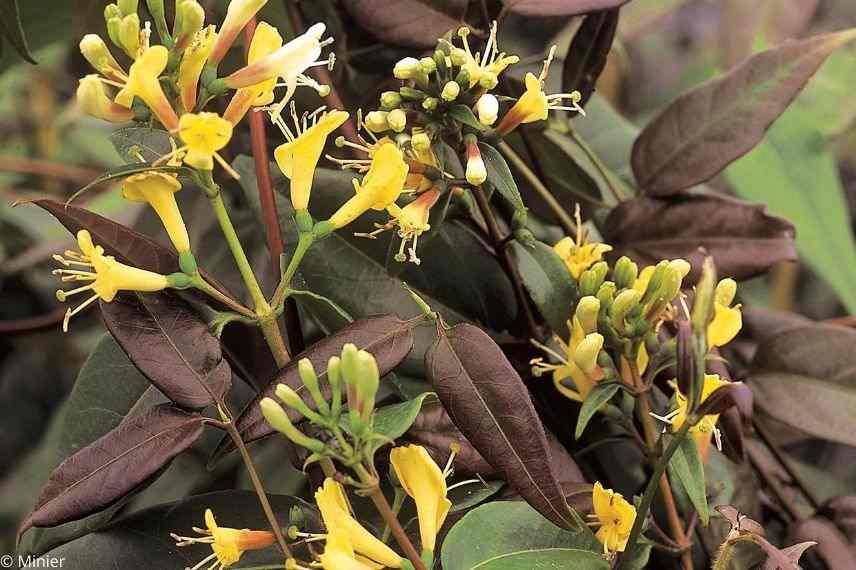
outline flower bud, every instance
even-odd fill
[[[386,91],[381,94],[380,99],[381,108],[384,110],[390,110],[398,108],[401,105],[402,99],[401,95],[397,92],[393,91]]]
[[[663,282],[663,280],[668,270],[668,261],[663,260],[655,266],[645,289],[642,300],[647,304],[655,299]],[[643,272],[644,273],[648,271],[647,267]]]
[[[465,69],[461,69],[455,77],[454,80],[460,85],[470,85],[470,76],[469,72]]]
[[[431,149],[431,138],[424,132],[420,132],[413,135],[411,139],[411,145],[413,149],[417,152],[422,153],[428,153]]]
[[[329,357],[327,368],[327,379],[330,386],[332,395],[330,407],[332,416],[335,417],[341,412],[342,396],[342,381],[340,367],[340,358],[336,356]]]
[[[460,48],[452,47],[449,56],[452,65],[456,66],[460,66],[464,65],[467,61],[467,55],[466,51]]]
[[[421,69],[420,61],[412,57],[406,57],[395,64],[393,71],[394,78],[405,80],[413,78]]]
[[[478,146],[474,138],[467,143],[466,150],[467,157],[466,172],[466,178],[469,183],[475,186],[479,186],[485,182],[487,178],[487,171]]]
[[[364,118],[364,124],[368,130],[374,133],[380,133],[389,130],[390,126],[388,122],[388,118],[389,112],[381,111],[370,111]]]
[[[438,107],[439,103],[439,99],[432,97],[426,97],[422,102],[422,106],[425,110],[429,111],[433,111]]]
[[[623,289],[615,298],[609,309],[609,314],[611,318],[613,326],[620,332],[624,332],[624,321],[627,314],[630,310],[637,307],[641,296],[639,292],[634,289]]]
[[[399,93],[403,99],[413,101],[420,101],[424,100],[427,96],[427,94],[421,90],[405,86],[399,89]]]
[[[138,10],[138,0],[118,0],[117,3],[119,10],[122,14],[124,16],[132,14],[136,14]]]
[[[666,302],[670,302],[677,296],[680,291],[682,281],[681,268],[676,269],[670,265],[668,265],[663,275],[663,280],[657,294],[656,298]]]
[[[323,451],[325,446],[321,441],[308,437],[296,428],[291,421],[284,409],[275,401],[268,397],[264,397],[261,401],[259,405],[264,416],[268,423],[275,429],[286,436],[291,441],[314,452],[319,453]]]
[[[231,0],[227,9],[227,13],[218,33],[218,37],[210,56],[210,60],[215,66],[219,63],[233,44],[237,36],[243,29],[249,21],[267,2],[267,0]],[[196,33],[196,29],[191,33]]]
[[[102,81],[96,74],[84,76],[80,81],[77,91],[77,99],[81,109],[86,113],[94,117],[111,122],[120,123],[132,120],[135,115],[132,111],[114,103],[107,95]]]
[[[380,377],[376,361],[373,355],[365,351],[361,350],[357,354],[358,362],[360,369],[357,386],[358,393],[362,402],[362,406],[361,415],[363,420],[367,421],[374,409],[375,399],[379,386]]]
[[[314,415],[314,414],[295,390],[284,384],[278,384],[275,391],[278,398],[287,406],[307,417]]]
[[[587,335],[579,344],[574,351],[573,358],[574,362],[587,376],[591,376],[597,367],[597,359],[604,342],[604,337],[597,333],[592,333]]]
[[[435,71],[437,67],[436,63],[432,57],[424,57],[419,60],[419,68],[422,74],[427,75]]]
[[[444,86],[441,93],[441,98],[445,101],[449,102],[453,101],[457,98],[460,93],[460,85],[453,81],[448,81]]]
[[[495,88],[498,84],[498,78],[496,74],[492,72],[488,71],[484,71],[479,79],[479,85],[483,88],[489,90]]]
[[[433,57],[436,68],[441,74],[445,75],[448,68],[447,64],[446,55],[440,48],[434,51]]]
[[[394,132],[399,133],[404,131],[407,121],[406,113],[401,109],[394,109],[388,113],[387,117],[386,117],[388,125]]]
[[[487,126],[492,125],[497,119],[499,108],[499,103],[497,98],[491,94],[483,94],[478,100],[476,104],[476,110],[480,123]]]
[[[328,416],[330,412],[330,408],[321,391],[319,385],[319,381],[311,361],[307,358],[303,358],[298,363],[298,372],[303,383],[309,392],[318,410],[322,416]]]
[[[609,268],[608,264],[604,261],[599,261],[591,266],[590,270],[594,272],[597,277],[599,284],[604,281],[608,272]]]
[[[581,274],[580,276],[578,285],[580,293],[585,296],[591,296],[596,295],[602,281],[598,281],[598,276],[596,272],[590,269],[588,269]]]
[[[616,287],[614,283],[610,281],[605,281],[600,286],[596,295],[603,308],[609,310],[613,302],[616,289]]]
[[[136,59],[140,48],[140,21],[139,17],[135,12],[122,18],[119,27],[119,41],[120,45],[123,49],[132,59]]]
[[[736,296],[737,284],[735,280],[731,278],[727,278],[720,281],[716,286],[714,298],[715,298],[715,302],[726,306],[730,306]]]
[[[701,275],[695,289],[691,319],[693,328],[697,331],[706,331],[709,323],[713,320],[715,309],[715,299],[720,293],[720,287],[716,282],[717,278],[715,266],[712,257],[706,257],[703,263]],[[736,291],[736,284],[731,280],[733,288],[728,284],[723,286],[721,293],[726,296],[731,292],[731,301]]]
[[[630,258],[623,256],[614,264],[613,274],[613,278],[618,288],[632,288],[638,276],[638,267]]]
[[[195,0],[184,0],[176,6],[176,14],[173,33],[176,40],[176,50],[183,51],[189,44],[194,35],[201,30],[204,24],[205,14],[204,10],[200,4]]]
[[[113,79],[121,79],[122,73],[121,67],[112,55],[104,41],[97,34],[88,34],[84,36],[79,45],[81,53],[84,57],[94,69],[106,77]]]
[[[588,295],[581,298],[577,305],[575,312],[575,316],[578,320],[583,330],[587,334],[596,332],[598,316],[600,309],[600,301],[594,296]]]

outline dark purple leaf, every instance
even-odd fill
[[[427,374],[453,422],[488,462],[500,471],[508,482],[530,505],[555,524],[565,528],[578,527],[578,519],[567,504],[554,471],[547,437],[522,380],[496,343],[477,326],[461,324],[448,329],[438,326],[438,337],[425,356]]]
[[[562,75],[562,85],[563,91],[570,92],[577,90],[583,96],[579,104],[584,106],[595,90],[595,85],[607,62],[608,55],[612,46],[618,24],[619,9],[613,9],[587,15],[583,21],[573,39],[564,61]]]
[[[699,406],[698,414],[705,415],[721,414],[731,408],[736,408],[743,421],[747,425],[751,423],[753,407],[753,394],[749,387],[745,384],[741,382],[732,382],[717,389]]]
[[[829,500],[819,509],[818,513],[832,521],[841,529],[852,544],[856,545],[856,496],[850,495],[846,496],[838,496]]]
[[[674,194],[710,179],[732,162],[749,151],[760,141],[771,124],[788,106],[834,50],[856,37],[856,31],[848,31],[822,35],[788,43],[754,55],[727,73],[706,82],[678,97],[644,128],[634,144],[631,163],[637,182],[644,192],[658,196]]]
[[[530,16],[568,16],[611,9],[626,4],[629,0],[504,0],[506,8],[513,12]]]
[[[275,433],[264,418],[258,404],[263,397],[273,397],[277,385],[281,383],[289,386],[302,396],[309,407],[315,410],[315,405],[299,378],[297,364],[302,358],[307,358],[312,362],[321,381],[322,391],[329,395],[329,386],[324,378],[329,358],[340,354],[343,344],[353,343],[360,349],[370,352],[376,358],[380,374],[384,375],[391,371],[403,360],[413,347],[412,323],[391,315],[380,315],[358,320],[307,348],[304,352],[296,356],[269,381],[267,388],[253,399],[237,418],[236,426],[245,442],[252,442]],[[212,456],[212,462],[235,449],[229,438],[224,438]],[[292,421],[299,422],[304,418],[292,409],[287,409]]]
[[[458,28],[464,24],[463,20],[467,7],[467,0],[398,0],[394,2],[383,0],[342,0],[346,9],[362,27],[382,41],[403,46],[422,48],[433,48],[440,37],[450,30]]]
[[[763,272],[776,262],[796,260],[793,226],[785,220],[766,213],[765,206],[716,195],[685,195],[668,198],[655,198],[641,197],[623,202],[612,211],[606,221],[604,232],[606,241],[614,246],[613,257],[628,255],[643,266],[655,264],[663,259],[684,258],[692,264],[694,270],[684,284],[691,284],[697,279],[704,256],[698,249],[703,248],[713,257],[720,276],[742,280]]]
[[[171,294],[145,295],[130,293],[120,295],[111,303],[101,303],[101,310],[107,328],[137,368],[172,401],[183,408],[200,409],[221,400],[231,385],[231,368],[224,359],[218,339],[210,333],[207,325],[179,298]]]
[[[199,438],[203,431],[204,417],[164,404],[132,418],[65,460],[51,475],[34,508],[21,526],[20,534],[34,526],[54,526],[82,518],[109,506],[144,483]]]
[[[804,548],[798,548],[805,545],[810,546],[816,542],[817,546],[812,552],[821,558],[829,570],[847,570],[856,568],[856,557],[847,538],[836,526],[832,521],[822,517],[815,517],[793,523],[788,532],[788,541],[800,543],[782,550],[797,563]]]

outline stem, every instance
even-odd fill
[[[291,358],[281,333],[275,312],[271,312],[266,316],[258,320],[259,327],[267,343],[273,357],[278,368],[282,368],[289,362]]]
[[[271,303],[274,308],[280,307],[284,302],[292,280],[302,260],[307,252],[314,242],[314,235],[310,232],[300,233],[298,243],[286,269],[283,273],[277,288],[272,297]]]
[[[518,303],[523,312],[530,337],[535,338],[540,338],[540,334],[529,304],[521,279],[504,244],[504,238],[500,232],[493,212],[481,186],[470,186],[480,211],[486,222],[488,230],[499,260],[512,283]]]
[[[202,292],[236,312],[246,317],[255,319],[256,315],[249,309],[235,300],[221,292],[206,281],[198,272],[193,278],[193,287]]]
[[[539,195],[547,204],[557,218],[564,231],[567,235],[576,235],[576,224],[555,197],[533,171],[529,167],[526,163],[507,143],[503,141],[498,144],[499,149],[512,163],[515,167],[524,177]]]
[[[362,464],[357,464],[353,469],[363,483],[371,486],[371,490],[369,495],[378,511],[381,515],[390,529],[398,544],[402,549],[407,557],[413,565],[415,570],[427,570],[419,554],[401,526],[397,517],[391,508],[386,498],[378,485],[377,478],[372,476]]]
[[[617,185],[615,185],[609,168],[604,164],[593,150],[576,132],[573,128],[569,128],[569,133],[571,138],[580,148],[593,164],[603,179],[614,199],[619,203],[625,200],[625,197]]]
[[[291,558],[292,554],[286,542],[280,526],[275,516],[251,457],[233,421],[231,419],[225,423],[225,427],[233,442],[238,449],[249,474],[252,484],[261,504],[262,508],[280,547],[287,558]]]
[[[396,487],[394,499],[392,507],[391,506],[392,511],[397,518],[403,505],[406,495],[402,490]],[[387,543],[391,534],[391,527],[387,524],[385,524],[381,538],[384,543]]]

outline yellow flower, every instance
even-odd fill
[[[296,211],[307,210],[316,167],[326,144],[327,137],[350,117],[346,111],[335,110],[328,113],[319,114],[319,110],[304,118],[303,122],[295,121],[294,133],[280,116],[275,119],[287,138],[287,142],[277,147],[274,153],[277,164],[285,176],[290,179],[290,193],[292,205]]]
[[[554,251],[565,263],[571,275],[575,280],[579,279],[582,273],[588,269],[594,264],[601,260],[604,254],[612,250],[610,245],[599,243],[587,243],[582,232],[581,226],[577,226],[579,227],[577,238],[565,237],[563,238],[553,246]]]
[[[484,55],[477,53],[473,54],[468,44],[467,37],[471,31],[466,27],[459,29],[458,34],[462,40],[464,48],[451,47],[454,61],[459,62],[462,69],[467,72],[469,79],[469,89],[480,83],[483,88],[490,89],[496,85],[497,76],[509,66],[518,62],[520,57],[513,55],[507,56],[504,52],[500,53],[497,44],[497,23],[493,22],[485,49]]]
[[[346,533],[339,530],[334,531],[330,530],[327,535],[325,545],[324,553],[320,555],[319,559],[324,570],[373,570],[377,566],[373,564],[365,564],[359,560],[355,553],[354,548]]]
[[[740,305],[731,306],[736,293],[736,282],[732,279],[728,278],[720,281],[717,285],[714,296],[714,317],[708,326],[707,337],[709,348],[723,346],[732,340],[738,334],[742,327],[742,316]]]
[[[578,91],[548,95],[543,92],[544,82],[548,74],[549,68],[557,47],[553,45],[538,77],[529,72],[525,77],[525,91],[500,122],[497,128],[497,132],[502,135],[508,134],[520,124],[533,122],[546,119],[550,110],[559,110],[574,111],[584,114],[583,109],[578,105],[582,97]],[[564,100],[570,100],[570,106],[562,106]]]
[[[430,209],[440,197],[440,191],[432,189],[423,193],[417,198],[402,208],[393,203],[386,209],[391,217],[390,221],[369,234],[356,234],[366,237],[374,238],[377,234],[389,229],[398,228],[397,233],[401,240],[399,250],[394,257],[395,261],[402,262],[408,259],[405,250],[408,241],[413,243],[407,250],[409,257],[409,261],[417,265],[422,264],[416,253],[419,235],[430,229],[429,219]]]
[[[401,557],[380,540],[373,535],[351,516],[346,496],[343,487],[332,478],[327,478],[315,494],[315,499],[328,533],[337,536],[343,536],[352,546],[355,551],[371,559],[388,567],[395,568],[401,568]]]
[[[229,104],[223,116],[235,126],[252,106],[262,106],[271,104],[274,99],[274,89],[276,85],[276,76],[257,84],[238,89]],[[248,64],[252,64],[274,52],[282,46],[283,40],[276,28],[262,21],[257,27],[253,35],[248,54]]]
[[[114,81],[123,82],[127,79],[127,76],[122,68],[112,55],[102,38],[95,34],[87,34],[82,39],[79,45],[80,50],[85,59],[89,62],[91,66],[104,76]]]
[[[64,253],[65,257],[58,255],[53,257],[67,269],[55,269],[52,274],[61,276],[63,282],[88,282],[88,284],[69,291],[59,290],[55,294],[59,301],[63,302],[70,296],[87,291],[92,291],[93,295],[75,308],[67,310],[63,324],[63,330],[67,331],[70,319],[99,298],[106,302],[111,302],[119,291],[129,291],[152,292],[163,290],[170,285],[167,276],[119,263],[113,256],[105,255],[103,247],[94,245],[90,233],[86,230],[81,230],[76,234],[80,253],[69,250]]]
[[[390,453],[390,459],[398,479],[406,493],[415,500],[419,523],[422,550],[434,551],[437,533],[441,529],[452,503],[446,498],[447,490],[445,477],[439,466],[432,459],[424,447],[413,444],[394,448]]]
[[[210,562],[215,561],[206,569],[211,570],[220,570],[228,567],[238,562],[245,551],[262,549],[274,544],[275,536],[271,531],[255,531],[247,529],[237,529],[218,526],[211,509],[206,509],[205,516],[206,529],[201,529],[194,527],[194,530],[204,536],[198,537],[185,537],[172,533],[172,538],[176,540],[177,546],[185,546],[195,544],[209,544],[214,552],[189,570],[199,570],[204,567]]]
[[[177,81],[183,108],[187,112],[193,111],[197,101],[197,87],[202,70],[210,54],[217,36],[215,26],[211,25],[201,30],[195,34],[191,43],[182,56]]]
[[[221,165],[225,165],[225,161],[216,152],[226,146],[231,138],[233,129],[232,123],[209,111],[196,114],[189,113],[182,116],[179,125],[179,134],[186,146],[187,152],[184,158],[184,163],[201,170],[213,170],[213,158],[217,158]]]
[[[210,61],[215,65],[219,64],[239,34],[250,20],[267,2],[267,0],[231,0],[227,9],[227,13],[222,25],[215,45],[210,56]]]
[[[369,209],[383,210],[395,202],[403,189],[409,169],[401,151],[393,144],[383,144],[375,152],[368,172],[360,183],[355,178],[353,182],[356,194],[345,203],[330,217],[329,221],[335,229],[346,226]]]
[[[173,244],[178,252],[182,253],[190,250],[190,244],[187,230],[176,200],[174,193],[181,189],[181,185],[175,175],[158,172],[146,172],[129,176],[123,184],[122,193],[124,198],[134,202],[146,202],[153,208],[161,220]]]
[[[131,66],[127,82],[114,99],[116,103],[128,109],[132,106],[134,97],[140,97],[168,131],[175,131],[179,126],[179,120],[163,91],[158,78],[166,68],[169,56],[168,50],[163,46],[158,45],[146,49]]]
[[[596,482],[593,489],[593,502],[594,514],[589,516],[595,519],[595,523],[599,526],[596,536],[603,545],[605,554],[618,551],[624,552],[636,517],[636,508],[619,494],[610,489],[605,489],[600,482]]]
[[[677,408],[673,414],[671,421],[671,425],[672,431],[678,431],[686,420],[687,414],[688,402],[686,396],[676,389],[675,396],[677,404]],[[721,379],[719,375],[715,374],[705,374],[704,381],[700,403],[704,401],[716,390],[729,382]],[[716,424],[718,420],[718,414],[705,416],[695,425],[690,428],[689,432],[693,434],[706,434],[707,438],[716,428]]]
[[[132,111],[113,102],[106,93],[104,84],[97,75],[91,74],[80,79],[77,91],[77,99],[81,109],[86,113],[102,120],[119,123],[132,120],[135,115]]]

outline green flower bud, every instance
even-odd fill
[[[394,109],[387,114],[387,122],[390,128],[397,133],[403,132],[406,126],[407,120],[405,112],[401,109]]]
[[[680,291],[682,281],[682,277],[679,271],[672,268],[673,267],[668,267],[664,274],[662,283],[658,292],[655,298],[660,301],[671,302],[677,295]]]
[[[330,413],[330,408],[320,389],[319,381],[312,363],[308,358],[303,358],[298,363],[298,372],[303,383],[309,392],[318,410],[322,416],[328,416]]]
[[[441,98],[445,101],[449,102],[453,101],[457,98],[460,93],[461,88],[459,84],[453,81],[448,81],[444,86],[441,93]]]
[[[433,55],[433,58],[437,69],[439,73],[444,74],[446,73],[448,68],[446,60],[446,54],[440,49],[436,49]]]
[[[401,95],[397,92],[393,91],[386,91],[381,94],[380,99],[380,103],[383,110],[391,110],[397,108],[401,105],[402,99]]]
[[[119,27],[119,34],[120,44],[123,49],[132,59],[136,58],[140,48],[140,20],[138,14],[134,13],[126,16],[121,20]]]
[[[591,271],[595,272],[598,280],[599,285],[604,281],[609,270],[608,264],[604,261],[599,261],[590,267]]]
[[[590,333],[579,344],[574,352],[573,357],[574,363],[588,376],[592,375],[597,365],[597,359],[603,345],[604,340],[603,336],[597,333]]]
[[[470,77],[469,72],[462,68],[455,77],[454,81],[460,85],[464,85],[466,86],[470,85]]]
[[[321,419],[317,413],[310,409],[297,392],[290,387],[284,384],[278,384],[275,391],[278,398],[287,406],[293,409],[312,421],[317,421]]]
[[[138,10],[138,0],[118,0],[117,3],[118,8],[124,17],[131,14],[136,14]]]
[[[200,4],[195,0],[184,0],[176,9],[176,17],[174,27],[174,36],[179,39],[184,38],[190,38],[203,28],[204,24],[205,14],[204,10]]]
[[[591,270],[586,270],[580,275],[579,284],[579,292],[583,295],[588,296],[592,296],[596,294],[601,283],[597,279],[597,274]]]
[[[609,309],[612,325],[620,332],[625,332],[624,321],[627,313],[632,309],[638,306],[641,295],[636,289],[623,289],[615,298]]]
[[[420,71],[424,74],[429,74],[435,71],[437,68],[436,62],[434,61],[433,57],[424,57],[419,60]]]
[[[613,279],[618,287],[621,289],[628,288],[632,288],[638,276],[638,266],[630,258],[623,256],[615,263],[613,271]]]
[[[703,263],[701,275],[695,289],[691,318],[694,331],[701,333],[707,330],[708,325],[713,318],[715,309],[715,302],[717,296],[728,297],[730,292],[729,304],[736,292],[736,284],[733,280],[729,280],[734,285],[726,284],[721,289],[716,282],[717,278],[715,266],[712,257],[706,257]]]
[[[427,133],[420,132],[413,135],[411,139],[411,145],[413,149],[419,152],[428,152],[431,147],[431,140]]]
[[[122,23],[122,16],[114,16],[106,19],[106,25],[109,37],[115,46],[122,48],[121,36],[120,32]]]
[[[124,15],[120,9],[114,2],[105,6],[104,12],[104,16],[105,22],[112,18],[117,17],[121,19]]]
[[[601,284],[596,295],[603,308],[609,310],[613,302],[616,287],[614,283],[610,281],[606,281]]]
[[[432,97],[428,97],[422,101],[422,106],[425,110],[432,111],[436,109],[439,104],[439,99]]]
[[[579,321],[583,329],[586,334],[596,332],[597,328],[597,324],[598,314],[600,310],[600,300],[593,295],[588,295],[581,298],[575,311],[575,316]]]
[[[327,379],[330,386],[332,395],[331,402],[331,413],[333,417],[338,416],[341,411],[342,399],[342,381],[340,369],[340,358],[337,356],[333,356],[328,360],[327,371]]]
[[[364,124],[368,130],[374,133],[380,133],[389,130],[390,126],[388,122],[388,117],[389,113],[384,111],[370,111],[364,118]]]
[[[264,416],[268,423],[275,429],[286,436],[289,440],[298,445],[317,453],[321,453],[325,447],[321,441],[308,437],[295,427],[285,411],[277,402],[267,397],[262,399],[259,405]]]
[[[94,69],[103,75],[109,77],[121,69],[118,63],[112,55],[104,41],[97,34],[87,34],[82,39],[79,45],[81,53]]]
[[[649,281],[643,296],[642,300],[646,305],[655,299],[663,282],[665,275],[668,270],[668,261],[665,260],[658,263]]]
[[[467,54],[465,50],[456,47],[452,47],[450,51],[449,57],[451,62],[453,66],[461,66],[465,64],[467,60]]]
[[[361,415],[363,420],[368,421],[374,409],[375,399],[379,386],[380,377],[376,361],[373,355],[362,350],[357,353],[358,364],[360,368],[357,385],[358,392],[362,403]]]
[[[420,101],[426,98],[427,94],[420,90],[405,86],[399,89],[399,93],[403,99],[407,100],[416,101]]]
[[[489,71],[484,71],[479,79],[479,85],[483,88],[489,90],[495,88],[498,84],[498,78],[496,74]]]

